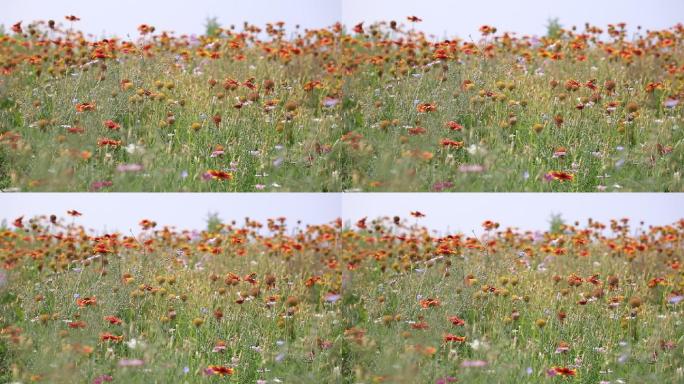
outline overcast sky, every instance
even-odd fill
[[[76,194],[62,193],[7,193],[0,195],[0,218],[10,221],[19,216],[31,217],[38,214],[66,216],[66,210],[75,209],[84,214],[77,221],[88,228],[138,232],[138,221],[144,218],[155,220],[161,225],[174,225],[180,229],[204,229],[208,212],[216,212],[224,221],[234,219],[241,223],[245,216],[263,221],[270,217],[285,216],[291,224],[300,219],[305,224],[327,223],[339,217],[352,223],[365,216],[372,218],[396,215],[413,220],[409,215],[410,211],[417,210],[428,215],[419,222],[438,231],[481,232],[481,222],[488,219],[500,222],[504,226],[516,226],[523,229],[548,230],[548,219],[552,213],[560,213],[566,221],[580,220],[583,225],[589,217],[605,222],[613,218],[628,217],[637,222],[641,220],[653,225],[670,224],[684,217],[684,193],[650,193],[574,194],[496,193],[352,193],[348,194],[320,193],[299,194],[293,193],[238,193],[216,194],[163,193],[159,194],[93,193]]]
[[[561,214],[563,219],[570,224],[578,219],[583,226],[589,217],[603,222],[626,217],[637,223],[642,220],[647,224],[656,225],[670,224],[684,217],[684,193],[492,193],[432,193],[428,194],[398,193],[370,193],[366,194],[344,194],[342,206],[344,219],[356,220],[364,216],[371,218],[397,215],[408,218],[410,211],[417,210],[425,213],[427,217],[419,219],[419,223],[439,231],[462,232],[468,234],[482,232],[481,223],[485,220],[497,221],[504,227],[510,226],[533,230],[548,230],[550,214]]]
[[[98,36],[109,34],[137,36],[136,26],[143,23],[154,25],[160,30],[172,30],[182,33],[202,33],[205,18],[215,16],[225,26],[232,24],[241,25],[244,20],[262,26],[265,22],[284,21],[291,26],[298,24],[308,28],[328,26],[339,20],[350,26],[362,21],[389,20],[406,21],[406,16],[415,15],[423,19],[418,28],[441,37],[457,35],[461,37],[478,36],[477,30],[481,24],[491,24],[502,30],[514,31],[524,34],[544,34],[546,21],[552,17],[558,17],[565,26],[576,24],[581,27],[585,22],[604,26],[608,23],[626,22],[632,26],[641,25],[645,28],[666,28],[683,21],[684,0],[557,0],[498,0],[480,1],[440,0],[286,0],[127,0],[105,1],[81,0],[2,0],[0,7],[0,23],[8,26],[18,21],[28,22],[36,19],[64,21],[65,15],[73,14],[83,19],[74,25],[80,29]]]
[[[157,193],[0,193],[0,220],[5,219],[10,222],[19,216],[29,217],[54,214],[67,218],[66,210],[75,209],[84,215],[77,218],[77,222],[98,232],[106,230],[137,233],[139,221],[144,218],[156,221],[160,225],[173,225],[180,229],[206,229],[206,220],[209,213],[216,213],[225,221],[235,220],[241,224],[246,216],[264,222],[268,218],[286,216],[291,226],[301,219],[303,224],[320,224],[327,223],[341,216],[341,202],[338,195],[315,193]]]

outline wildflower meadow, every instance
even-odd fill
[[[71,210],[67,219],[55,215],[30,218],[18,217],[0,231],[0,381],[30,383],[437,383],[672,383],[684,381],[684,352],[682,247],[684,220],[662,226],[647,226],[626,218],[609,221],[564,224],[544,232],[507,228],[488,219],[482,223],[481,235],[431,232],[420,224],[423,214],[417,211],[402,217],[362,218],[356,221],[300,226],[278,217],[262,223],[247,219],[242,222],[214,222],[205,229],[175,229],[142,219],[138,233],[96,232],[79,226],[80,212]]]
[[[183,35],[140,24],[137,36],[98,38],[79,32],[77,15],[56,21],[18,22],[0,34],[0,189],[20,191],[311,191],[585,191],[682,191],[684,66],[683,54],[684,28],[681,23],[664,30],[646,30],[620,23],[603,26],[586,25],[550,30],[546,36],[521,35],[485,25],[472,37],[442,39],[420,32],[421,18],[412,15],[404,20],[313,29],[275,24],[214,27],[204,35]]]

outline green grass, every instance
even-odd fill
[[[296,229],[283,227],[256,233],[253,227],[226,227],[215,233],[203,232],[190,242],[184,234],[161,229],[147,232],[138,242],[120,235],[116,241],[86,236],[79,227],[49,226],[32,220],[30,230],[6,230],[1,233],[3,263],[8,269],[9,283],[0,290],[0,376],[18,382],[87,383],[102,375],[112,375],[114,382],[143,383],[279,382],[328,383],[436,383],[440,378],[453,377],[466,383],[643,382],[681,382],[683,375],[684,329],[681,325],[682,304],[670,300],[683,294],[684,277],[674,264],[681,261],[682,223],[642,230],[616,221],[608,230],[596,226],[566,227],[560,235],[547,233],[535,242],[524,232],[493,230],[482,238],[430,238],[423,228],[373,221],[367,229],[340,228],[337,224]],[[222,377],[203,373],[210,364],[234,368],[234,374]],[[105,244],[112,253],[86,262],[96,243]],[[548,377],[553,366],[575,369],[575,377]],[[120,343],[98,340],[104,331],[124,338]],[[76,299],[95,296],[96,305],[79,307]],[[142,359],[143,366],[120,367],[121,360]],[[446,333],[466,337],[464,342],[443,342]],[[68,328],[68,321],[84,321],[84,329]],[[242,280],[233,285],[224,282],[232,272]],[[118,316],[123,324],[111,325],[103,317]],[[451,324],[450,315],[464,319],[463,327]],[[340,294],[338,301],[325,301],[328,291]],[[464,367],[471,361],[486,361],[485,367]],[[577,275],[584,281],[577,287],[568,282]],[[421,301],[430,298],[440,300],[436,307]],[[45,236],[59,232],[65,235],[61,240]],[[222,341],[226,348],[221,352],[212,351]],[[213,312],[220,308],[224,317],[216,319]],[[314,275],[321,278],[312,285],[307,283]],[[244,281],[253,272],[257,282]],[[428,329],[416,329],[415,324],[423,322]],[[596,286],[587,280],[597,274]],[[567,342],[567,352],[556,350]],[[518,253],[526,250],[530,256],[518,257]]]
[[[457,41],[457,48],[446,48],[448,57],[437,60],[440,48],[416,32],[400,32],[379,25],[361,35],[326,29],[270,40],[249,32],[243,41],[225,31],[217,38],[201,37],[198,45],[186,38],[144,37],[126,51],[121,43],[106,51],[110,58],[93,60],[97,48],[75,46],[70,54],[65,47],[24,48],[21,42],[42,40],[46,35],[12,35],[0,40],[1,56],[10,73],[0,77],[0,142],[5,147],[9,187],[27,191],[87,191],[97,182],[112,182],[103,191],[524,191],[684,191],[681,175],[684,159],[681,103],[666,108],[666,100],[681,100],[684,90],[681,66],[684,33],[678,28],[628,37],[620,31],[613,35],[564,31],[559,40],[510,39],[488,36],[471,47],[469,41]],[[210,168],[232,172],[232,180],[202,180]],[[550,171],[562,171],[575,176],[573,181],[545,180]],[[254,90],[240,84],[236,89],[223,89],[224,80],[232,79],[241,84],[252,77]],[[122,141],[119,148],[98,148],[97,141],[104,137]],[[141,172],[118,172],[117,165],[141,164]],[[81,37],[74,32],[49,32],[76,43]],[[439,143],[444,138],[464,143],[462,148],[444,148]],[[435,112],[419,113],[415,103],[434,103]],[[76,112],[75,103],[96,103],[94,111]],[[454,120],[465,128],[452,132],[444,124]],[[102,124],[111,119],[122,127],[113,132]],[[408,128],[425,127],[425,134],[410,136]],[[582,85],[575,92],[565,88],[570,79]],[[480,172],[464,172],[464,165],[482,166]],[[320,80],[320,87],[307,92],[305,84]],[[223,146],[223,156],[210,157],[216,146]],[[84,133],[68,133],[66,126],[84,128]],[[37,54],[43,58],[39,64],[26,63]],[[563,157],[553,156],[562,146],[566,151]],[[326,108],[326,96],[338,103]],[[83,150],[93,155],[86,161],[81,157]],[[558,115],[564,120],[559,126],[553,120]],[[387,44],[404,37],[404,44]],[[273,81],[273,90],[266,88],[265,81]],[[220,114],[220,125],[212,122]],[[151,45],[144,55],[141,47]],[[213,51],[219,58],[206,57]]]

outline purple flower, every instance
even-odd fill
[[[339,103],[339,99],[328,97],[326,97],[323,102],[323,106],[328,108],[333,107]]]
[[[677,106],[679,102],[679,100],[677,99],[668,99],[662,104],[667,108],[673,108]]]

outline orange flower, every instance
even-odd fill
[[[157,224],[156,222],[146,219],[144,219],[139,222],[139,224],[143,230],[147,230],[152,228],[156,226]]]
[[[411,325],[412,328],[418,330],[424,330],[429,328],[429,327],[428,323],[424,321],[420,321],[412,324]]]
[[[494,222],[490,220],[487,220],[483,222],[482,225],[485,230],[490,230],[495,229],[499,227],[499,223]]]
[[[94,252],[98,254],[105,254],[110,253],[112,252],[110,248],[106,244],[102,242],[98,242],[93,249],[93,253]]]
[[[425,128],[421,127],[411,127],[413,128],[409,128],[408,131],[409,135],[420,135],[426,133],[427,131]]]
[[[104,319],[105,320],[109,322],[110,324],[115,325],[121,325],[123,320],[115,316],[111,316],[111,315],[109,316],[105,316]]]
[[[146,24],[142,24],[138,26],[138,31],[139,31],[141,35],[145,35],[149,33],[151,33],[155,31],[155,27]]]
[[[433,112],[436,111],[436,105],[433,103],[421,103],[416,106],[418,112],[421,113]]]
[[[87,102],[85,103],[79,103],[75,105],[75,108],[77,112],[79,112],[92,111],[96,109],[96,107],[95,103],[91,103]]]
[[[112,120],[107,120],[102,124],[106,127],[111,130],[119,130],[121,126],[117,123]]]
[[[117,342],[117,343],[123,341],[123,336],[120,336],[112,334],[108,332],[106,332],[100,334],[100,341],[104,342],[108,341]]]
[[[74,329],[81,329],[86,328],[86,323],[82,321],[73,321],[68,323],[68,327]]]
[[[463,141],[457,141],[445,138],[440,141],[440,145],[444,147],[448,147],[458,149],[463,147],[464,143]]]
[[[95,296],[90,297],[79,298],[76,300],[76,304],[80,307],[92,306],[96,304],[97,300]]]
[[[431,298],[427,298],[429,299],[424,299],[420,301],[420,304],[422,308],[439,307],[441,304],[440,300]]]
[[[210,365],[205,371],[207,374],[212,375],[216,374],[217,375],[223,376],[230,375],[234,374],[234,369],[226,366]]]
[[[461,343],[465,341],[467,337],[463,336],[459,336],[455,335],[448,333],[450,334],[445,334],[443,338],[444,342],[456,342]]]
[[[561,171],[549,171],[545,176],[546,179],[550,181],[551,180],[555,180],[563,182],[566,181],[573,181],[574,179],[574,175],[570,173]]]
[[[448,319],[453,325],[458,326],[463,326],[465,325],[465,321],[457,316],[450,316]]]
[[[460,124],[454,121],[448,121],[445,125],[450,129],[455,131],[459,131],[463,129],[463,126]]]
[[[496,33],[497,29],[494,27],[487,25],[482,25],[479,29],[480,32],[485,36],[490,35],[488,34]]]
[[[115,148],[119,147],[122,143],[122,142],[123,141],[106,138],[100,138],[97,143],[98,148],[99,147],[106,147],[106,146]]]
[[[567,367],[562,367],[554,366],[556,367],[552,367],[550,371],[550,375],[571,376],[575,376],[576,374],[576,369],[572,369]]]
[[[205,174],[205,179],[224,180],[232,180],[234,175],[230,172],[223,171],[219,170],[208,170]]]

